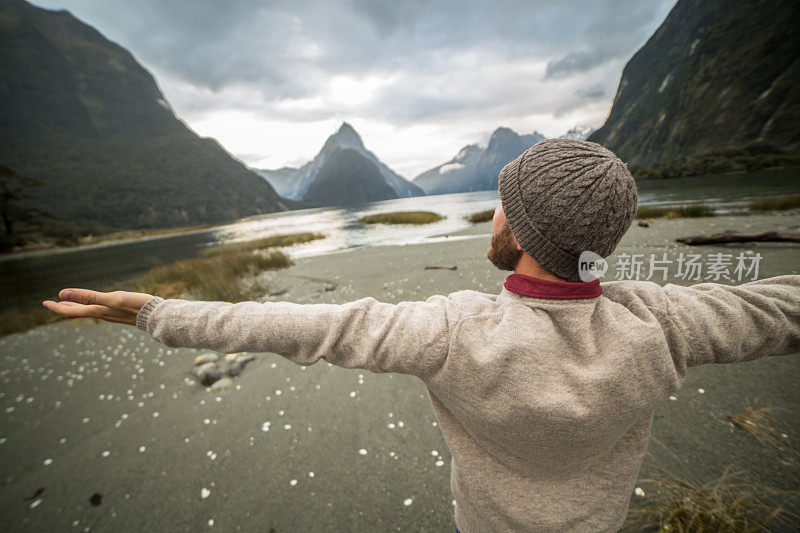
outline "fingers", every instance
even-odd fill
[[[77,318],[86,317],[103,318],[103,311],[102,306],[96,305],[85,305],[72,302],[56,302],[47,300],[47,301],[42,302],[45,307],[50,310],[68,318]]]
[[[61,299],[88,305],[97,304],[112,306],[113,302],[110,293],[105,293],[88,289],[68,288],[59,292],[59,296]]]
[[[103,292],[86,289],[70,288],[60,291],[59,296],[62,300],[75,302],[80,304],[91,305],[102,305],[112,309],[122,310],[129,312],[138,313],[142,306],[153,297],[153,295],[142,293],[122,291]]]

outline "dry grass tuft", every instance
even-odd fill
[[[798,490],[779,490],[742,478],[742,472],[729,472],[728,468],[718,478],[705,482],[699,481],[683,461],[655,437],[651,435],[651,440],[665,449],[682,467],[686,474],[682,476],[661,466],[652,454],[648,452],[650,459],[656,461],[651,466],[657,474],[657,478],[639,479],[638,483],[647,487],[643,501],[639,496],[630,508],[624,531],[716,532],[737,532],[749,533],[763,531],[770,527],[799,530],[800,523],[798,515],[789,511],[777,502],[785,500],[794,501],[800,494]]]
[[[770,416],[777,410],[772,407],[761,407],[749,406],[733,417],[727,417],[730,422],[755,437],[760,442],[765,445],[779,446],[781,442],[780,432],[770,425]]]
[[[635,219],[657,218],[664,217],[668,219],[683,218],[690,218],[712,216],[716,215],[714,211],[711,207],[702,204],[694,204],[677,207],[645,206],[639,207]]]
[[[772,198],[767,198],[751,202],[747,208],[751,211],[785,210],[790,209],[800,208],[800,195],[791,195],[787,196]]]
[[[359,222],[366,224],[427,224],[436,222],[442,220],[442,216],[436,213],[425,211],[408,211],[406,212],[396,212],[382,213],[364,216],[359,218]]]
[[[491,221],[493,218],[495,210],[491,208],[491,210],[482,211],[480,212],[474,213],[468,216],[467,219],[470,223],[478,223],[482,222]]]
[[[752,483],[740,477],[740,473],[730,473],[726,470],[721,477],[705,483],[696,483],[667,472],[660,479],[644,479],[639,482],[655,485],[649,492],[659,494],[659,498],[652,498],[650,502],[641,507],[630,510],[629,521],[645,530],[651,528],[662,531],[689,532],[739,532],[746,533],[764,531],[772,523],[796,524],[797,516],[778,505],[765,503],[764,498],[796,495],[797,491],[782,491]]]
[[[256,251],[240,250],[208,257],[200,257],[183,260],[153,268],[145,275],[129,283],[124,290],[156,294],[165,298],[185,298],[189,297],[234,302],[247,300],[267,288],[257,283],[245,283],[244,280],[257,274],[264,270],[287,267],[292,264],[290,258],[279,250],[260,250]]]
[[[324,238],[325,236],[319,233],[305,232],[298,233],[272,236],[256,240],[215,246],[206,248],[199,251],[197,255],[207,257],[222,254],[226,254],[238,251],[246,251],[270,248],[275,247],[284,247]]]

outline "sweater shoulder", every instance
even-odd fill
[[[633,310],[637,307],[645,308],[651,312],[655,312],[658,315],[663,315],[667,309],[663,288],[655,282],[635,280],[623,280],[619,281],[611,281],[601,283],[604,297],[611,301],[624,306],[630,310]]]
[[[449,294],[447,297],[448,305],[457,318],[461,318],[493,312],[498,309],[498,294],[490,294],[472,290],[462,290]]]

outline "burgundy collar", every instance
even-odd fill
[[[504,285],[507,290],[525,296],[550,299],[580,299],[599,297],[602,293],[599,278],[589,282],[573,282],[551,281],[541,279],[522,274],[513,274],[508,276]]]

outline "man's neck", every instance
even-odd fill
[[[521,274],[532,277],[548,281],[552,281],[567,282],[567,280],[558,277],[546,270],[527,253],[523,253],[514,271],[517,274]]]

